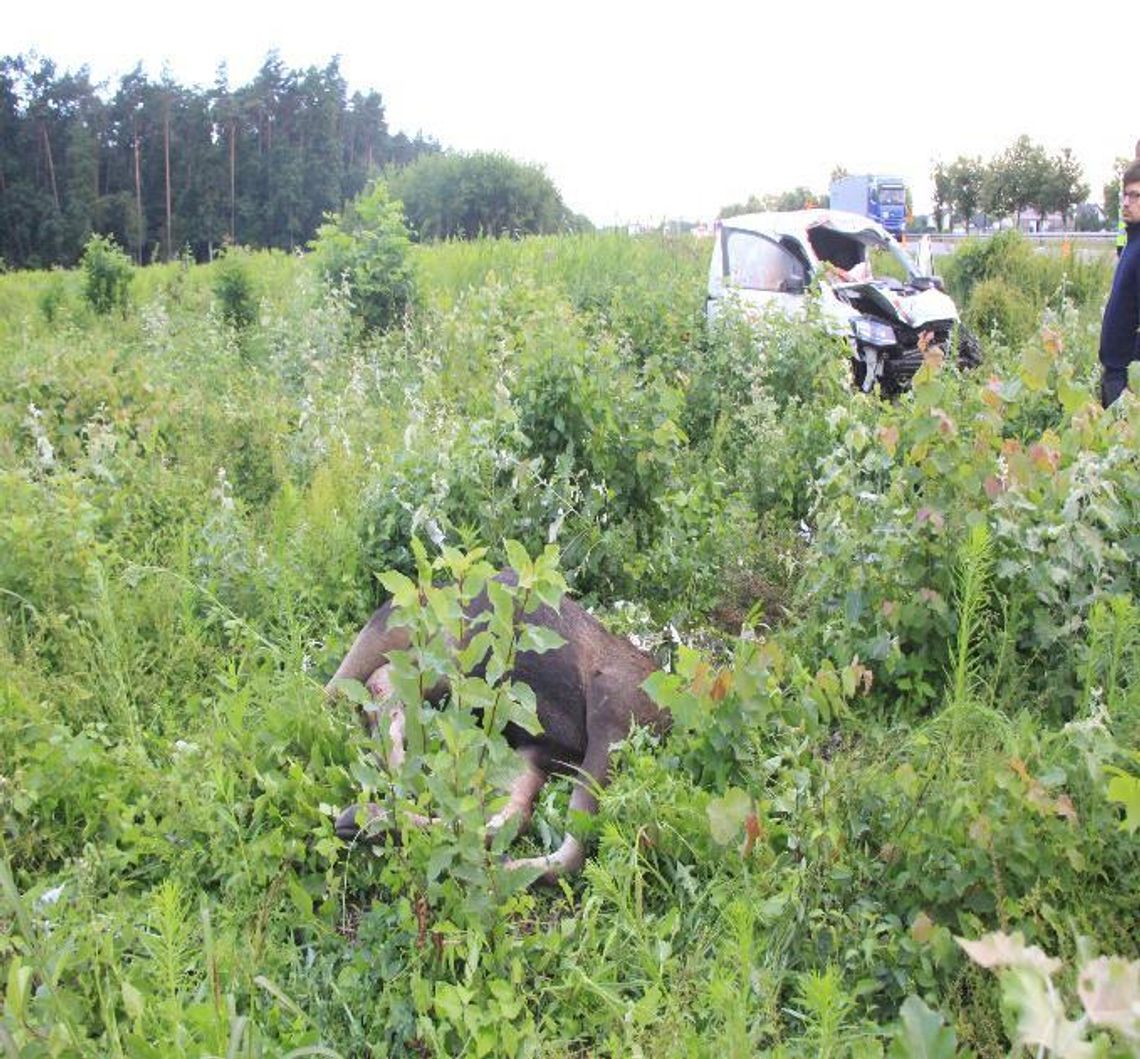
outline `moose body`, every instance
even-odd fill
[[[594,813],[598,807],[594,791],[608,783],[610,748],[628,735],[632,722],[664,733],[670,722],[669,715],[654,704],[640,685],[657,667],[652,657],[609,631],[580,605],[564,597],[558,609],[543,604],[525,618],[528,624],[551,628],[565,641],[560,647],[541,653],[521,651],[509,679],[528,685],[534,693],[541,732],[535,735],[512,723],[503,732],[524,766],[511,788],[507,806],[488,823],[492,834],[511,816],[519,813],[521,828],[528,824],[535,798],[550,773],[568,773],[576,777],[570,804],[571,811]],[[393,604],[387,602],[370,617],[327,686],[331,694],[343,679],[362,682],[387,716],[393,747],[389,761],[394,766],[402,759],[403,718],[388,676],[388,653],[410,647],[407,629],[389,624]],[[513,867],[541,869],[545,880],[579,869],[586,853],[580,841],[569,833],[559,850],[549,856],[510,862]],[[336,823],[337,834],[346,840],[371,839],[386,815],[378,806],[353,806],[341,813]],[[470,619],[491,607],[485,591],[466,610]],[[429,698],[436,701],[447,693],[446,685],[432,689]],[[514,584],[514,571],[504,570],[496,577]],[[411,818],[417,824],[431,823],[420,816]]]

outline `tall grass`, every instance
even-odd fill
[[[967,538],[957,576],[920,501],[947,517],[981,502],[958,451],[940,477],[926,472],[950,431],[1057,432],[1063,451],[1125,452],[1128,436],[1100,419],[1063,416],[1053,395],[1036,397],[1001,425],[968,380],[944,379],[933,416],[930,393],[885,406],[850,392],[832,346],[809,329],[774,329],[762,365],[747,332],[706,335],[702,321],[706,244],[607,234],[416,248],[426,306],[384,335],[360,338],[344,291],[324,289],[301,258],[254,254],[258,318],[234,329],[217,302],[212,267],[160,266],[136,275],[127,312],[91,316],[70,273],[0,276],[0,979],[6,983],[0,1049],[27,1055],[878,1055],[890,1046],[901,999],[919,992],[957,1021],[960,1039],[999,1053],[995,990],[964,975],[952,935],[1006,922],[1075,947],[1075,932],[1134,955],[1136,859],[1086,762],[1112,763],[1135,732],[1137,668],[1132,599],[1096,612],[1081,672],[1086,703],[1109,702],[1113,724],[1074,735],[1045,703],[1025,702],[1025,612],[996,627],[994,603],[1028,517],[1011,505],[996,539]],[[451,914],[478,895],[436,861],[425,838],[350,853],[332,835],[330,818],[372,780],[371,745],[325,703],[320,688],[380,594],[377,572],[415,567],[411,540],[442,536],[452,546],[518,537],[534,552],[554,538],[579,596],[648,642],[676,647],[670,622],[707,653],[679,647],[676,694],[693,715],[660,747],[636,734],[619,750],[584,874],[555,890],[484,899],[482,919]],[[889,580],[872,620],[958,617],[932,632],[925,668],[895,650],[906,624],[846,650],[871,608],[872,574]],[[922,712],[929,700],[990,708],[1002,727],[963,746]],[[568,790],[552,782],[524,844],[539,853],[561,841]],[[1090,486],[1077,543],[1105,533],[1104,569],[1116,561],[1110,500]],[[709,810],[728,794],[752,809],[747,831],[726,845],[713,839]],[[827,526],[852,511],[882,515],[848,560]],[[822,601],[792,589],[827,572],[843,582]],[[942,598],[897,587],[944,574]],[[1116,484],[1129,482],[1127,459],[1095,465]],[[899,428],[896,465],[878,428]],[[948,744],[956,767],[931,766]]]

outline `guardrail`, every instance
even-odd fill
[[[1040,252],[1075,252],[1085,259],[1093,259],[1110,254],[1115,248],[1116,232],[1079,232],[1051,231],[1036,233],[1022,233],[1023,237]],[[963,233],[929,233],[932,253],[939,257],[953,253],[966,239],[987,239],[998,233],[991,229],[982,231],[971,231],[968,237]],[[916,250],[923,235],[915,233],[906,233],[905,246],[911,253]]]
[[[1116,231],[1099,231],[1089,232],[1067,231],[1045,231],[1043,232],[1021,232],[1022,236],[1030,241],[1051,242],[1061,242],[1065,241],[1115,244],[1117,236]],[[968,236],[962,232],[905,233],[907,244],[916,243],[925,234],[929,234],[932,242],[959,242],[969,238],[988,238],[1002,231],[1007,231],[1012,229],[971,230]]]

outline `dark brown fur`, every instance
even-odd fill
[[[653,659],[623,638],[610,634],[599,621],[572,600],[564,597],[558,610],[544,605],[526,617],[526,623],[553,629],[566,641],[561,647],[544,653],[521,652],[510,678],[526,684],[534,691],[542,732],[535,736],[510,723],[504,735],[526,765],[512,789],[508,806],[490,825],[497,828],[512,814],[521,813],[523,827],[528,822],[534,799],[549,773],[568,772],[578,777],[571,799],[571,810],[592,813],[598,808],[593,790],[608,783],[610,747],[628,735],[632,721],[664,733],[670,722],[668,714],[656,707],[640,686],[657,667]],[[387,625],[392,608],[389,602],[374,612],[327,686],[331,693],[340,679],[364,682],[377,700],[390,697],[390,684],[385,673],[389,652],[409,648],[408,631]],[[551,856],[514,862],[519,867],[541,867],[547,879],[580,868],[585,849],[570,835],[560,850]],[[351,807],[337,818],[337,833],[346,839],[369,838],[369,828],[360,829],[361,807]],[[473,617],[490,607],[485,592],[473,602],[468,615]],[[383,815],[376,806],[363,809],[364,819],[375,820]],[[514,583],[513,571],[503,571],[498,578]],[[399,736],[401,719],[396,715],[392,734]],[[431,697],[440,698],[447,688],[437,688]]]

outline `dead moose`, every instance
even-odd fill
[[[534,692],[541,731],[537,736],[512,723],[506,726],[505,737],[520,759],[521,770],[511,787],[507,805],[488,824],[490,835],[517,813],[521,832],[529,823],[535,799],[550,773],[568,774],[576,778],[569,809],[592,814],[598,809],[594,791],[608,782],[611,747],[629,734],[631,721],[661,733],[669,728],[670,716],[654,704],[640,685],[658,667],[652,657],[604,628],[600,622],[574,601],[564,597],[557,610],[544,604],[526,617],[528,624],[546,627],[558,633],[566,643],[543,653],[520,651],[509,679],[527,684]],[[387,720],[393,748],[388,763],[397,767],[403,757],[403,713],[388,675],[388,653],[410,648],[408,629],[388,625],[393,607],[391,601],[378,608],[361,631],[325,689],[334,696],[339,680],[353,680],[363,683]],[[381,806],[351,806],[340,814],[335,825],[338,836],[347,841],[376,841],[391,824]],[[585,857],[584,845],[569,832],[559,850],[548,856],[509,861],[508,867],[541,869],[544,882],[580,869]],[[469,620],[490,608],[490,603],[485,589],[466,609]],[[495,577],[511,586],[518,582],[515,572],[506,568]],[[427,697],[434,703],[446,696],[447,686],[436,686]],[[424,825],[434,822],[422,817],[409,817],[413,824]]]

